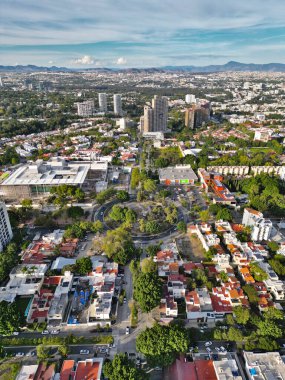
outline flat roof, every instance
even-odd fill
[[[90,168],[90,163],[71,162],[67,162],[64,160],[53,160],[46,161],[38,160],[35,163],[23,165],[16,170],[6,179],[2,182],[2,186],[31,185],[49,185],[54,186],[64,184],[76,185],[77,184],[83,184]]]
[[[183,179],[190,179],[197,180],[198,178],[195,173],[191,167],[191,165],[178,165],[180,166],[168,167],[159,169],[159,175],[160,179],[178,180]]]

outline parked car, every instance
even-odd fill
[[[14,336],[18,336],[19,334],[19,332],[15,331],[15,333],[14,331],[12,335]]]
[[[126,329],[126,333],[125,331],[126,335],[129,335],[130,331],[130,329],[127,325]]]
[[[22,357],[26,355],[22,352],[17,352],[15,356],[18,357]]]
[[[220,352],[220,348],[219,347],[215,347],[215,350],[218,352]]]
[[[80,349],[80,354],[83,355],[88,355],[90,351],[86,349],[82,349],[81,351]]]
[[[49,333],[49,331],[47,330],[43,330],[41,334],[44,335],[48,335]]]
[[[126,303],[127,301],[126,297],[124,297],[123,303]]]
[[[205,344],[205,347],[208,347],[212,345],[212,342],[211,341],[207,341]]]
[[[222,353],[227,353],[227,350],[222,346],[221,345],[220,350]]]
[[[206,347],[206,351],[209,353],[211,353],[211,348],[210,347]]]
[[[58,330],[52,330],[51,333],[52,335],[56,335],[59,334],[60,331]]]
[[[28,357],[34,357],[35,356],[35,352],[29,352],[25,355]]]

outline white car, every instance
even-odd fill
[[[215,347],[215,350],[218,352],[220,352],[220,348],[219,347]]]
[[[212,343],[213,342],[209,341],[205,343],[205,347],[208,347],[212,345]]]
[[[211,353],[212,352],[210,347],[206,347],[206,351],[209,353]]]
[[[52,335],[56,335],[59,334],[59,330],[52,330],[51,333]]]
[[[19,332],[15,331],[15,333],[14,331],[12,335],[14,336],[18,336],[19,334]]]
[[[22,357],[26,355],[22,352],[18,352],[18,354],[17,352],[15,356],[18,357]]]
[[[227,353],[227,350],[222,346],[221,345],[220,350],[222,353]]]
[[[35,352],[28,352],[26,355],[27,357],[31,357],[35,356]]]
[[[83,355],[88,355],[89,354],[89,350],[85,349],[81,349],[83,350],[80,350],[80,354]]]
[[[43,330],[41,334],[44,335],[48,335],[49,333],[49,331],[48,330],[44,330],[44,332]]]
[[[130,329],[127,325],[126,329],[126,333],[125,331],[126,335],[129,335],[130,331]]]

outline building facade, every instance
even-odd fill
[[[141,119],[141,130],[143,133],[154,132],[163,132],[167,129],[168,109],[168,101],[166,97],[162,97],[155,95],[152,101],[152,106],[144,106],[144,115]]]
[[[113,98],[114,106],[114,114],[117,115],[122,115],[122,104],[121,95],[119,94],[114,94]]]
[[[105,93],[99,93],[98,96],[99,104],[99,108],[100,112],[107,112],[107,94]]]
[[[9,218],[5,203],[1,202],[0,203],[0,252],[2,252],[5,247],[11,240],[13,236],[13,235]]]
[[[77,112],[78,116],[83,116],[85,117],[92,116],[94,112],[94,100],[86,100],[88,101],[80,102],[76,103],[77,107]]]

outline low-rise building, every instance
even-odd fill
[[[168,186],[171,185],[177,186],[184,185],[189,185],[194,184],[194,182],[198,179],[196,175],[191,167],[191,165],[178,165],[174,167],[170,167],[159,169],[159,177],[160,183]]]
[[[269,379],[280,380],[285,380],[285,365],[279,352],[274,352],[258,353],[248,352],[244,351],[243,354],[245,365],[246,372],[249,380],[265,380]]]

